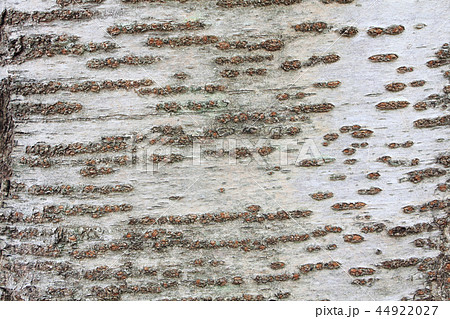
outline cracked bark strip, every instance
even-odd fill
[[[11,163],[12,165],[11,155],[14,143],[14,123],[12,111],[10,105],[10,79],[3,79],[0,84],[0,136],[1,134],[0,147],[1,156],[0,165],[0,190],[1,194],[0,209],[3,204],[3,198],[9,196],[10,180],[12,174],[12,170]]]

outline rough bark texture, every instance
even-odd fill
[[[1,202],[3,205],[3,197],[8,195],[8,190],[12,173],[11,164],[11,154],[13,147],[13,135],[14,125],[12,113],[9,104],[10,99],[9,86],[9,79],[3,79],[0,84],[1,91],[0,94],[0,130],[2,138],[0,142],[1,159],[0,162],[0,175],[1,179],[0,183],[1,197]]]
[[[84,0],[20,1],[6,0],[1,16],[0,63],[2,70],[0,105],[1,196],[0,219],[0,293],[3,300],[450,300],[449,222],[449,88],[448,2],[434,0],[420,1],[218,0],[166,1]]]

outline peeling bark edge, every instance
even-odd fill
[[[6,65],[6,61],[5,60],[8,55],[8,48],[9,36],[5,29],[6,25],[5,26],[7,11],[7,9],[4,9],[0,14],[0,66],[4,66]]]
[[[12,174],[11,161],[11,155],[13,147],[14,137],[13,139],[14,131],[14,122],[11,109],[9,104],[10,100],[10,78],[2,79],[0,85],[0,134],[1,132],[0,149],[1,156],[0,163],[0,208],[3,204],[3,198],[8,196],[9,192],[10,179]]]
[[[437,301],[442,301],[449,300],[450,296],[450,290],[448,286],[449,284],[449,278],[450,278],[448,269],[450,264],[450,257],[447,253],[443,252],[437,257],[437,279],[435,285],[431,285],[432,296],[433,296],[432,300]],[[448,239],[445,235],[445,228],[443,231],[445,239],[444,238],[445,242],[448,246]]]
[[[420,299],[418,300],[439,301],[443,301],[450,300],[450,291],[449,287],[450,283],[450,274],[449,270],[450,266],[450,256],[448,253],[448,245],[449,241],[448,234],[448,224],[449,218],[447,215],[447,223],[442,229],[440,237],[442,244],[440,248],[441,253],[430,261],[434,267],[431,267],[426,285],[430,292],[429,298]],[[448,210],[446,214],[449,214]],[[416,298],[412,299],[415,300]]]

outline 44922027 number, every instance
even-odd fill
[[[375,312],[381,315],[404,316],[422,316],[420,315],[426,316],[435,315],[438,309],[438,306],[386,306],[383,310],[382,306],[378,306]]]

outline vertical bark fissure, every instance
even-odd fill
[[[11,156],[13,145],[14,122],[9,103],[10,101],[10,79],[2,79],[0,86],[1,90],[0,95],[0,130],[1,134],[0,147],[1,156],[0,167],[0,176],[1,204],[3,204],[3,198],[8,196],[9,191],[10,179],[12,174],[11,161]]]

